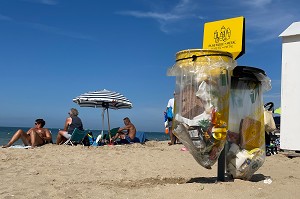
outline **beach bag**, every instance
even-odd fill
[[[264,117],[265,131],[268,133],[274,131],[276,128],[275,122],[274,120],[272,111],[266,110],[264,110]]]
[[[167,114],[166,112],[168,120],[171,121],[173,118],[173,112],[172,107],[168,107],[167,110]]]
[[[164,124],[166,128],[168,125],[168,119],[167,114],[168,113],[164,112]]]
[[[94,142],[95,139],[94,138],[92,132],[90,132],[84,137],[83,142],[84,146],[91,146]]]

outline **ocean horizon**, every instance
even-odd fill
[[[20,129],[24,130],[25,132],[29,130],[31,128],[27,127],[0,127],[0,146],[7,144],[8,142],[17,130]],[[158,141],[165,141],[170,139],[168,134],[166,134],[163,132],[145,132],[146,138],[147,140]],[[51,131],[52,135],[52,139],[54,143],[55,142],[58,132],[61,129],[57,128],[47,128]],[[93,133],[93,137],[97,137],[100,134],[102,130],[94,129],[85,129],[90,131]],[[23,145],[22,140],[18,140],[18,141],[13,144],[15,145]],[[104,133],[108,132],[106,131],[108,130],[104,130]]]

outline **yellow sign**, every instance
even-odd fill
[[[203,49],[219,50],[229,52],[233,55],[233,59],[236,59],[243,55],[245,51],[245,19],[243,16],[229,19],[205,23],[204,27],[203,44]]]

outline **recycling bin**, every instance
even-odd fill
[[[254,172],[258,170],[263,164],[265,159],[265,141],[264,118],[264,112],[263,93],[271,89],[271,82],[263,70],[255,67],[245,66],[238,66],[234,68],[231,79],[230,102],[229,120],[228,127],[227,137],[229,148],[228,152],[226,154],[226,166],[227,172],[231,174],[233,178],[238,178],[248,180],[253,176]]]
[[[175,95],[175,109],[173,121],[173,133],[188,149],[198,163],[205,168],[210,169],[212,165],[216,162],[225,145],[228,126],[229,104],[230,87],[232,71],[236,64],[230,53],[222,51],[199,49],[188,49],[176,52],[176,61],[174,65],[168,69],[167,76],[176,76]]]

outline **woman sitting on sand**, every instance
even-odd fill
[[[26,133],[21,129],[20,129],[15,133],[11,139],[6,145],[2,146],[2,148],[6,148],[11,146],[12,145],[18,140],[21,138],[25,146],[30,146],[33,148],[36,146],[40,146],[46,144],[44,143],[51,142],[52,140],[52,136],[49,130],[45,128],[43,128],[45,124],[45,121],[42,119],[36,119],[35,122],[35,126],[27,131]]]

